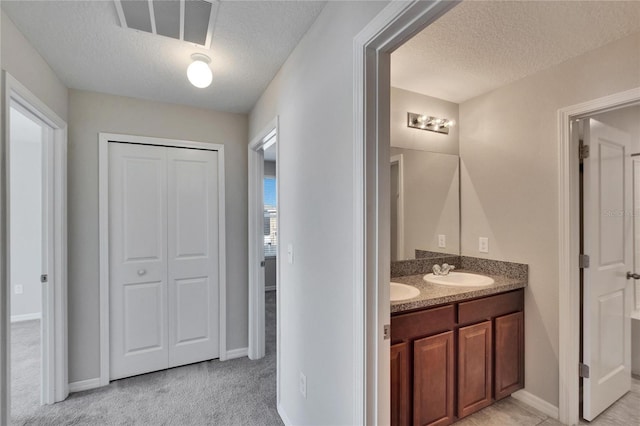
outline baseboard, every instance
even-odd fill
[[[240,348],[236,349],[230,350],[226,352],[227,357],[227,361],[228,360],[239,358],[246,357],[248,356],[248,348]]]
[[[80,381],[69,383],[69,393],[79,392],[96,388],[101,387],[100,382],[100,378],[91,379]]]
[[[29,314],[17,315],[12,315],[10,318],[10,322],[12,323],[25,321],[42,319],[41,318],[41,313],[33,313]]]
[[[520,390],[510,395],[515,399],[520,401],[534,408],[552,418],[557,420],[559,417],[559,409],[555,406],[548,402],[530,393],[525,390]]]
[[[294,424],[293,423],[289,418],[282,407],[281,403],[280,405],[279,403],[277,406],[277,411],[281,418],[285,426],[291,426]]]
[[[274,291],[276,291],[277,287],[278,286],[265,286],[265,292]]]

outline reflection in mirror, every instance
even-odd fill
[[[438,257],[444,254],[460,255],[460,228],[459,157],[455,155],[391,147],[391,261],[413,259],[420,257]]]

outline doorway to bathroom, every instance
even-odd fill
[[[615,420],[634,396],[634,379],[632,375],[632,312],[637,309],[636,284],[638,261],[640,223],[637,214],[640,203],[640,104],[617,109],[589,114],[574,120],[571,124],[572,142],[578,145],[579,169],[580,253],[580,396],[580,412],[583,419],[590,421],[598,418]]]

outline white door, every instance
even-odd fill
[[[109,143],[110,261],[110,378],[115,379],[219,357],[219,265],[218,152],[212,151],[119,143]]]
[[[585,253],[590,254],[590,267],[584,270],[584,320],[583,362],[590,368],[589,377],[584,379],[583,398],[583,418],[590,421],[630,390],[631,375],[630,368],[630,314],[632,303],[632,290],[633,280],[627,279],[627,272],[633,270],[633,241],[631,139],[629,135],[590,118],[584,121],[585,144],[590,146],[590,155],[584,162],[584,235]]]
[[[168,170],[168,263],[169,339],[169,367],[181,365],[219,357],[218,324],[219,287],[218,276],[218,188],[217,184],[218,168],[218,153],[214,151],[167,148]]]
[[[110,379],[116,379],[168,368],[167,257],[167,169],[166,164],[167,150],[163,147],[117,143],[109,143],[109,172],[110,312]]]

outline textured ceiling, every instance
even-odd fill
[[[468,1],[460,4],[406,43],[391,55],[391,82],[392,86],[459,103],[492,90],[633,33],[640,30],[640,1]]]
[[[211,51],[190,43],[120,27],[113,1],[1,1],[1,7],[67,86],[73,88],[233,112],[248,112],[324,6],[325,1],[224,1],[220,3]],[[190,55],[197,52],[204,53],[212,58],[213,82],[208,89],[196,89],[186,79],[186,69],[190,62]]]

